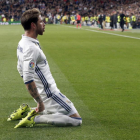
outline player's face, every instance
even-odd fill
[[[39,17],[39,18],[37,22],[37,34],[42,35],[43,35],[43,32],[45,32],[45,24],[40,14]]]

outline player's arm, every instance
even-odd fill
[[[43,102],[39,94],[34,81],[31,82],[26,84],[25,84],[27,89],[28,89],[29,92],[32,97],[36,100],[37,104],[37,108],[36,112],[41,112],[45,109],[44,106]]]
[[[23,80],[31,96],[36,100],[37,104],[37,110],[35,111],[40,112],[44,110],[44,105],[41,98],[39,94],[35,83],[34,80],[35,67],[37,59],[39,55],[39,53],[37,49],[33,46],[30,46],[23,54]]]

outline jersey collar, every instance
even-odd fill
[[[27,39],[34,42],[38,43],[40,42],[36,39],[23,35],[22,36],[23,39]]]

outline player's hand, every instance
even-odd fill
[[[36,112],[40,112],[44,111],[45,107],[44,108],[44,103],[42,102],[38,103],[37,104]]]

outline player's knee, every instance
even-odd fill
[[[77,126],[81,126],[82,124],[82,119],[78,120]]]
[[[75,119],[75,121],[73,125],[74,126],[81,126],[82,124],[82,118],[79,118]]]
[[[82,118],[79,122],[79,126],[83,125],[82,124]]]

